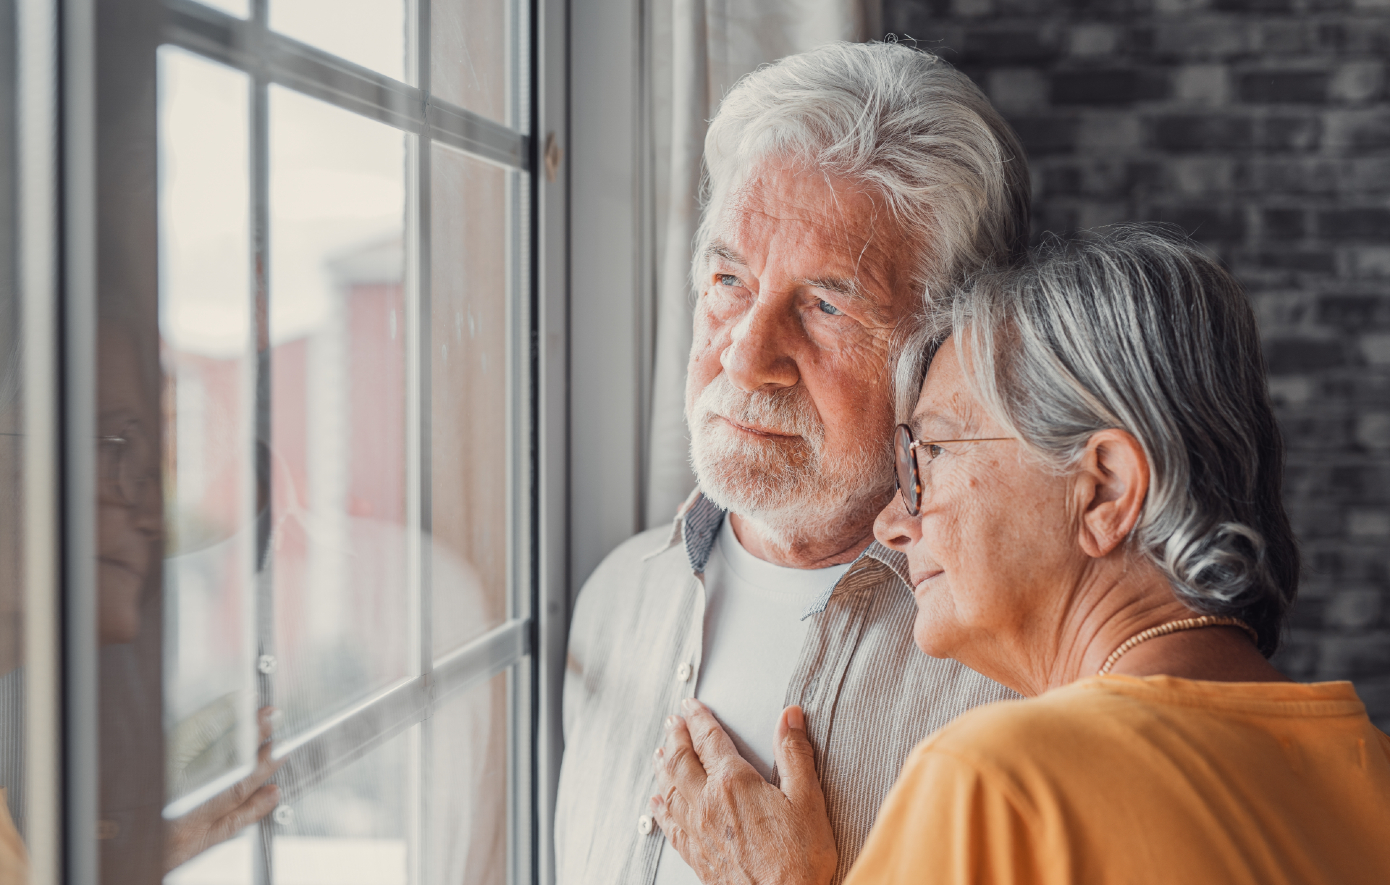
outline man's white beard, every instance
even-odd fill
[[[785,549],[833,539],[833,533],[875,516],[892,484],[893,456],[889,444],[872,431],[857,435],[855,448],[841,457],[828,457],[825,448],[825,426],[804,387],[785,388],[772,393],[751,393],[739,390],[721,372],[700,393],[687,389],[687,420],[691,435],[691,463],[702,493],[719,506],[763,526],[767,541]],[[761,439],[736,429],[721,418],[786,436]]]

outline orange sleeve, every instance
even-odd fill
[[[843,885],[921,885],[1032,885],[1042,882],[1026,819],[1002,790],[996,788],[973,766],[951,753],[925,748],[913,753],[881,808],[863,850],[852,867]]]

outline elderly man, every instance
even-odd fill
[[[698,294],[686,403],[698,488],[670,530],[641,534],[612,552],[583,587],[572,624],[564,702],[566,747],[556,819],[557,875],[563,885],[683,883],[697,880],[648,815],[652,752],[662,741],[664,721],[692,696],[706,702],[758,773],[775,783],[771,735],[785,703],[805,708],[839,860],[837,882],[858,854],[880,803],[915,742],[964,711],[1012,693],[958,664],[922,657],[910,641],[914,607],[904,556],[873,542],[873,519],[891,494],[894,356],[929,298],[988,262],[1008,262],[1022,251],[1028,228],[1029,185],[1022,149],[1012,132],[972,82],[931,55],[893,44],[837,44],[785,59],[746,77],[724,100],[705,140],[709,190],[692,272]]]

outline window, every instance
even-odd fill
[[[515,0],[24,0],[7,6],[0,83],[0,198],[0,271],[19,294],[0,310],[0,423],[0,491],[11,511],[0,534],[0,783],[34,881],[207,883],[492,883],[545,881],[558,739],[558,661],[567,613],[564,527],[564,427],[563,124],[563,51],[543,67],[537,54],[563,34],[562,3]],[[256,768],[262,712],[273,707],[274,811],[229,840],[184,852],[189,815],[204,814]],[[34,751],[48,734],[59,749]]]

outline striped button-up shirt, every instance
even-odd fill
[[[726,513],[697,493],[670,529],[642,533],[615,549],[589,578],[579,597],[571,627],[563,700],[566,749],[561,770],[555,827],[557,874],[559,885],[653,885],[664,839],[648,815],[648,799],[655,791],[651,754],[664,740],[663,720],[695,693],[702,661],[705,604],[703,570]],[[957,663],[925,656],[915,645],[912,632],[916,612],[903,555],[874,542],[806,614],[812,622],[785,695],[785,703],[803,706],[839,855],[834,882],[839,884],[863,845],[878,809],[914,744],[972,707],[1018,695]]]

